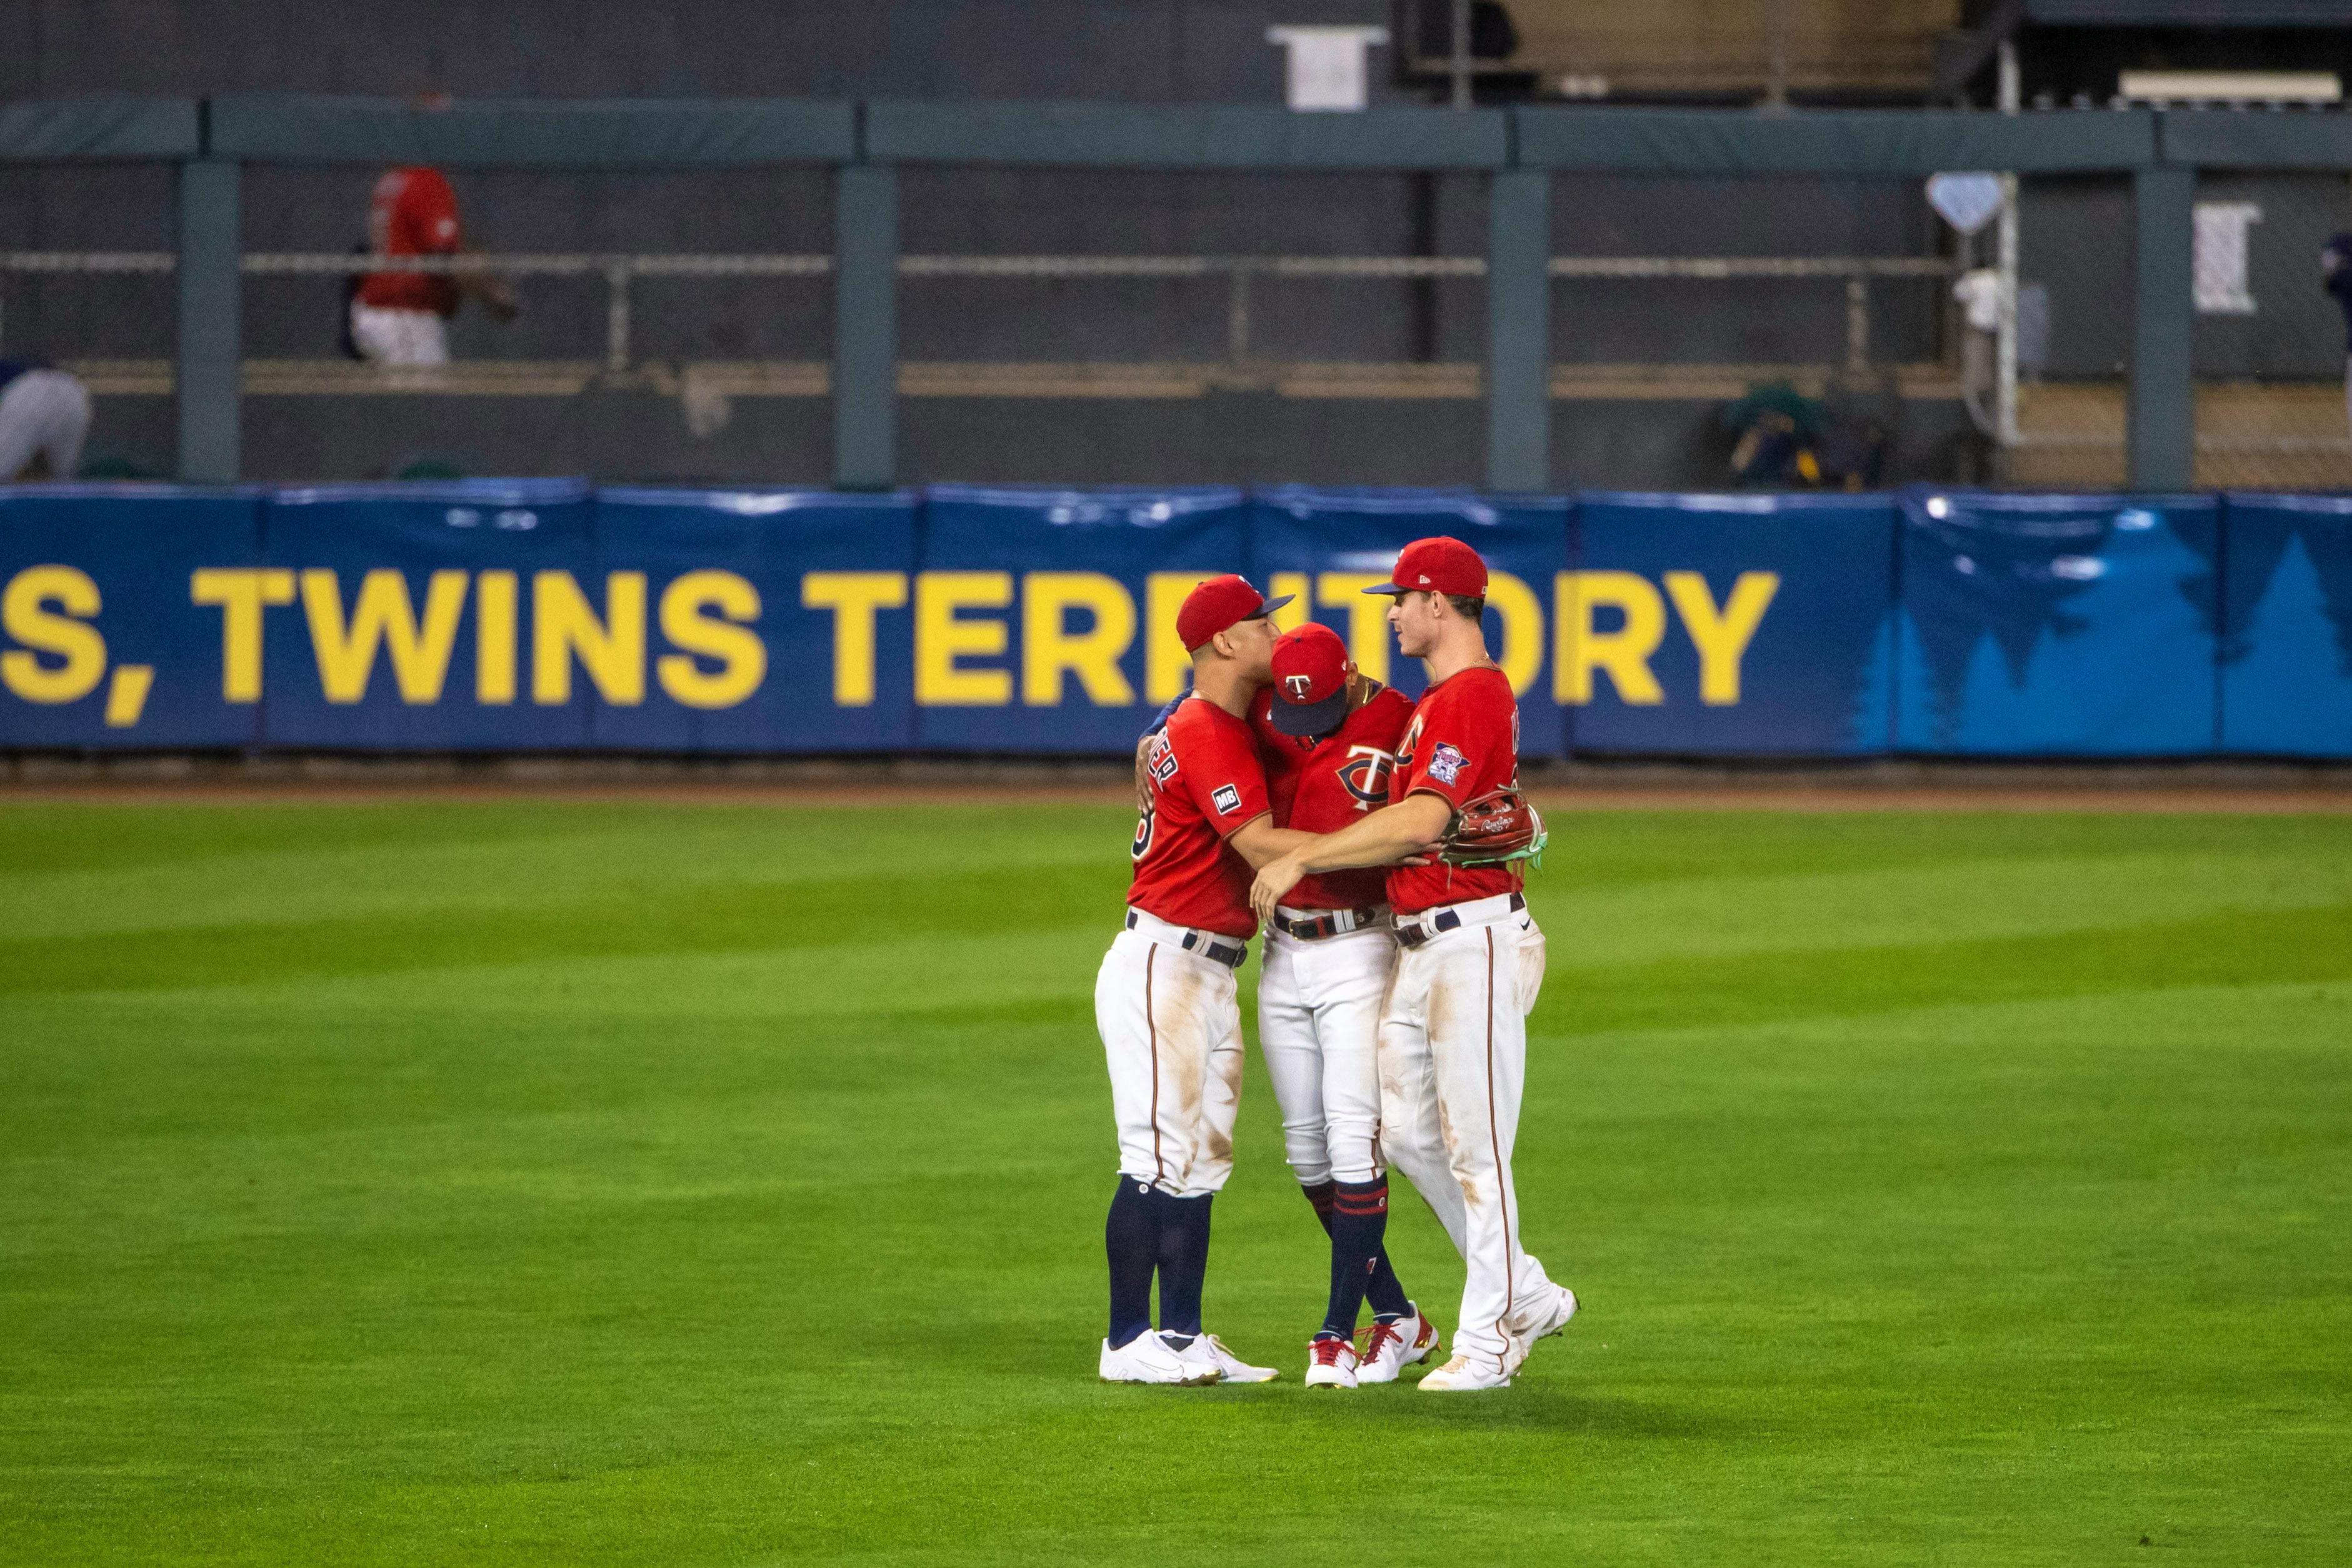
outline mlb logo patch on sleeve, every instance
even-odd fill
[[[1216,811],[1222,814],[1229,814],[1237,810],[1241,802],[1237,788],[1229,784],[1214,788],[1212,796],[1212,803]]]
[[[1450,785],[1454,783],[1466,765],[1466,758],[1463,753],[1449,744],[1441,743],[1435,748],[1431,757],[1428,766],[1429,774],[1442,783]]]

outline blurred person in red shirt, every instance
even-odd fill
[[[499,320],[512,319],[519,308],[507,284],[485,269],[447,273],[379,271],[360,275],[349,303],[350,346],[360,359],[392,366],[437,366],[448,363],[446,324],[465,298],[479,299]],[[439,170],[413,166],[387,170],[374,184],[369,214],[369,255],[392,256],[455,256],[464,253],[462,224],[454,191]]]

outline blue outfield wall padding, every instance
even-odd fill
[[[1906,752],[2011,756],[2176,756],[2211,753],[2215,744],[2220,502],[2213,497],[2029,496],[1919,488],[1904,492],[1895,747]]]
[[[591,706],[625,699],[644,671],[627,643],[644,638],[644,610],[611,594],[593,546],[590,486],[570,480],[480,481],[432,484],[345,485],[279,490],[263,507],[263,563],[280,575],[265,612],[263,742],[273,748],[412,750],[581,749],[592,744]]]
[[[1175,613],[1186,592],[1202,578],[1243,570],[1246,560],[1247,503],[1238,488],[1066,490],[945,486],[925,491],[919,571],[915,583],[913,643],[916,745],[938,751],[1128,754],[1149,716],[1189,681],[1190,663],[1174,632]]]
[[[2352,497],[2231,494],[2224,500],[2223,627],[2221,660],[2221,745],[2229,753],[2352,758]]]
[[[918,498],[914,495],[759,489],[698,490],[616,487],[597,492],[594,531],[601,571],[641,573],[646,581],[647,667],[643,701],[628,706],[600,702],[593,711],[592,736],[599,747],[653,751],[811,752],[909,749],[916,741],[912,685],[912,587],[917,568]]]
[[[1520,690],[1524,754],[2352,757],[2352,497],[2032,496],[1915,488],[1896,496],[1477,496],[1456,492],[1286,488],[1081,491],[942,486],[918,496],[755,489],[593,491],[581,481],[520,480],[278,489],[83,485],[0,488],[0,748],[236,747],[408,750],[958,751],[1117,755],[1190,674],[1172,621],[1199,578],[1236,570],[1347,635],[1366,668],[1417,693],[1422,672],[1396,654],[1380,599],[1360,595],[1408,539],[1442,531],[1474,542],[1495,571],[1487,632]]]
[[[1572,751],[1696,755],[1865,755],[1885,751],[1890,736],[1896,508],[1888,495],[1586,495],[1577,498],[1574,567],[1562,593],[1558,690],[1569,708]]]
[[[1298,596],[1276,619],[1286,628],[1313,617],[1347,638],[1359,669],[1416,697],[1426,686],[1419,662],[1399,657],[1386,618],[1391,600],[1363,593],[1363,587],[1388,580],[1399,551],[1415,538],[1448,534],[1474,546],[1488,564],[1490,578],[1485,624],[1489,649],[1510,674],[1520,706],[1522,755],[1535,757],[1562,756],[1565,737],[1551,676],[1555,595],[1568,562],[1569,502],[1562,497],[1483,497],[1467,493],[1283,486],[1253,497],[1249,559],[1252,580],[1272,596]]]
[[[0,747],[33,748],[202,748],[252,746],[259,740],[259,707],[244,687],[259,683],[245,630],[218,601],[239,593],[237,574],[250,574],[258,558],[261,495],[250,489],[191,489],[162,485],[62,484],[0,488]],[[250,682],[229,680],[227,672],[250,673]]]

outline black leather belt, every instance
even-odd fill
[[[1464,923],[1455,908],[1442,908],[1427,918],[1415,917],[1398,920],[1395,929],[1399,941],[1407,948],[1417,948],[1435,936],[1459,928]],[[1523,894],[1514,893],[1509,897],[1509,910],[1515,914],[1526,908]]]
[[[1352,931],[1369,928],[1379,921],[1381,911],[1374,905],[1348,911],[1336,911],[1307,920],[1294,920],[1276,912],[1274,921],[1276,928],[1283,934],[1300,940],[1315,941]],[[1342,916],[1353,920],[1351,925],[1342,926]]]
[[[1182,927],[1184,934],[1181,946],[1183,950],[1194,952],[1233,968],[1238,968],[1246,958],[1246,943],[1229,943],[1209,934]],[[1129,909],[1125,923],[1128,929],[1135,929],[1139,924],[1137,913]]]

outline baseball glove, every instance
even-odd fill
[[[1538,812],[1516,788],[1504,788],[1477,798],[1457,810],[1435,855],[1444,863],[1460,866],[1491,865],[1525,860],[1538,865],[1549,837]]]

